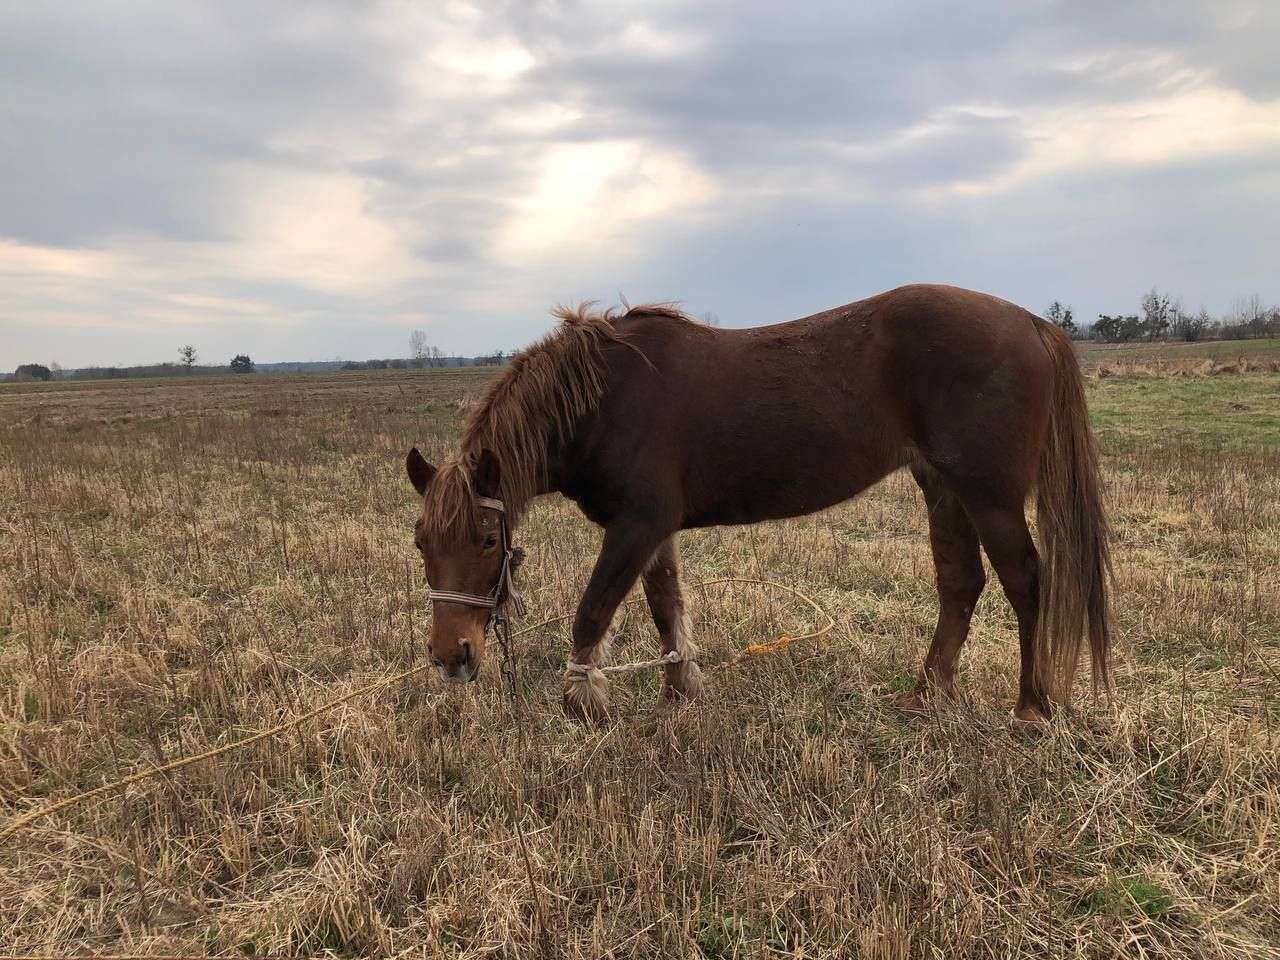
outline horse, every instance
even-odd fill
[[[514,600],[512,535],[533,499],[558,491],[604,530],[601,550],[574,616],[562,705],[569,716],[592,722],[609,714],[608,682],[599,668],[602,641],[621,602],[640,578],[664,653],[662,698],[676,701],[696,695],[703,685],[681,585],[677,541],[680,530],[800,516],[842,503],[900,468],[908,469],[924,494],[939,604],[936,627],[913,688],[895,701],[898,708],[914,715],[956,695],[957,662],[985,581],[983,549],[1017,617],[1021,664],[1013,720],[1040,725],[1067,703],[1086,637],[1095,687],[1109,684],[1108,531],[1081,373],[1072,343],[1062,330],[1010,302],[956,286],[907,285],[798,320],[748,329],[709,328],[666,303],[597,311],[592,304],[552,311],[561,323],[493,378],[467,418],[457,458],[437,468],[412,448],[405,469],[423,507],[414,527],[433,610],[429,654],[445,681],[463,683],[479,675],[488,623]],[[1035,497],[1039,549],[1029,530],[1024,508]]]

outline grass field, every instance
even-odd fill
[[[1086,342],[1078,344],[1084,370],[1097,374],[1125,375],[1234,373],[1239,372],[1280,372],[1280,339],[1255,339],[1251,340],[1109,344]]]
[[[808,519],[684,535],[685,577],[694,582],[727,575],[777,579],[814,597],[837,622],[828,636],[729,664],[741,647],[811,626],[815,615],[786,594],[729,585],[689,591],[710,688],[700,702],[658,714],[654,675],[614,680],[615,720],[587,730],[561,720],[558,691],[568,641],[557,623],[518,638],[519,710],[505,701],[493,656],[478,684],[446,691],[431,670],[241,751],[181,769],[30,825],[0,848],[0,952],[497,957],[1280,957],[1280,375],[1159,376],[1090,378],[1090,403],[1103,448],[1115,543],[1116,688],[1110,705],[1081,686],[1074,711],[1036,742],[1013,737],[1004,722],[1015,695],[1017,648],[1011,613],[995,585],[982,598],[964,660],[965,703],[927,722],[903,723],[881,701],[911,684],[937,614],[923,505],[911,480],[897,475],[854,502]],[[122,775],[238,739],[422,661],[429,613],[411,535],[414,501],[401,467],[408,446],[445,459],[484,370],[0,387],[0,816],[8,818]],[[572,609],[600,538],[569,504],[547,499],[519,529],[529,626]],[[652,622],[634,605],[618,617],[615,658],[646,659],[658,650]]]

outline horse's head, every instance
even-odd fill
[[[463,683],[476,679],[485,649],[486,627],[501,605],[516,599],[509,575],[517,559],[509,541],[509,530],[500,497],[498,461],[487,449],[471,463],[460,461],[433,468],[414,447],[405,462],[410,481],[423,500],[423,509],[415,525],[415,544],[423,557],[433,611],[429,653],[445,682]]]

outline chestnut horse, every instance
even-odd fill
[[[1062,331],[1012,303],[966,289],[914,284],[795,321],[751,329],[711,329],[662,304],[609,313],[558,310],[559,328],[515,357],[469,413],[458,458],[437,470],[412,449],[406,467],[423,506],[415,534],[432,590],[431,654],[443,677],[460,683],[477,676],[489,619],[512,592],[509,536],[534,497],[558,491],[604,529],[602,549],[576,612],[563,704],[570,715],[595,719],[608,712],[607,681],[595,663],[616,609],[640,577],[665,655],[663,696],[693,696],[701,682],[680,582],[676,537],[682,529],[795,517],[846,501],[898,468],[908,467],[924,493],[940,606],[936,629],[913,691],[897,701],[907,711],[921,711],[930,696],[952,696],[958,659],[985,577],[979,546],[984,549],[1017,616],[1021,662],[1015,719],[1037,723],[1066,700],[1086,637],[1096,683],[1107,683],[1107,530],[1081,375],[1072,345]],[[1029,531],[1023,507],[1036,494],[1039,551]]]

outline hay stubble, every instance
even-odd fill
[[[682,537],[686,577],[751,576],[794,582],[837,619],[828,637],[716,671],[742,647],[808,625],[813,613],[787,596],[724,585],[690,594],[710,684],[701,702],[655,714],[656,678],[630,677],[612,684],[616,721],[587,731],[561,720],[557,693],[567,642],[558,624],[521,640],[522,725],[504,701],[492,657],[481,683],[453,692],[425,674],[377,698],[363,698],[274,739],[40,822],[0,849],[0,948],[4,951],[489,956],[1070,956],[1266,956],[1280,937],[1280,439],[1263,421],[1280,412],[1274,375],[1212,377],[1210,402],[1251,415],[1247,443],[1233,443],[1217,417],[1158,425],[1171,407],[1132,379],[1093,380],[1118,541],[1116,702],[1079,701],[1077,713],[1036,743],[1010,737],[1003,720],[1015,695],[1016,637],[993,577],[964,657],[965,703],[925,723],[902,724],[880,702],[912,681],[936,613],[923,507],[909,478],[895,477],[859,500],[814,518]],[[6,818],[125,773],[235,740],[421,660],[427,610],[410,540],[411,493],[399,470],[408,446],[446,455],[476,378],[411,373],[213,381],[190,388],[108,385],[88,391],[0,391],[0,525],[0,807]],[[548,500],[520,528],[530,623],[573,608],[599,536],[566,504]],[[657,638],[640,604],[618,619],[615,659],[653,657]]]

